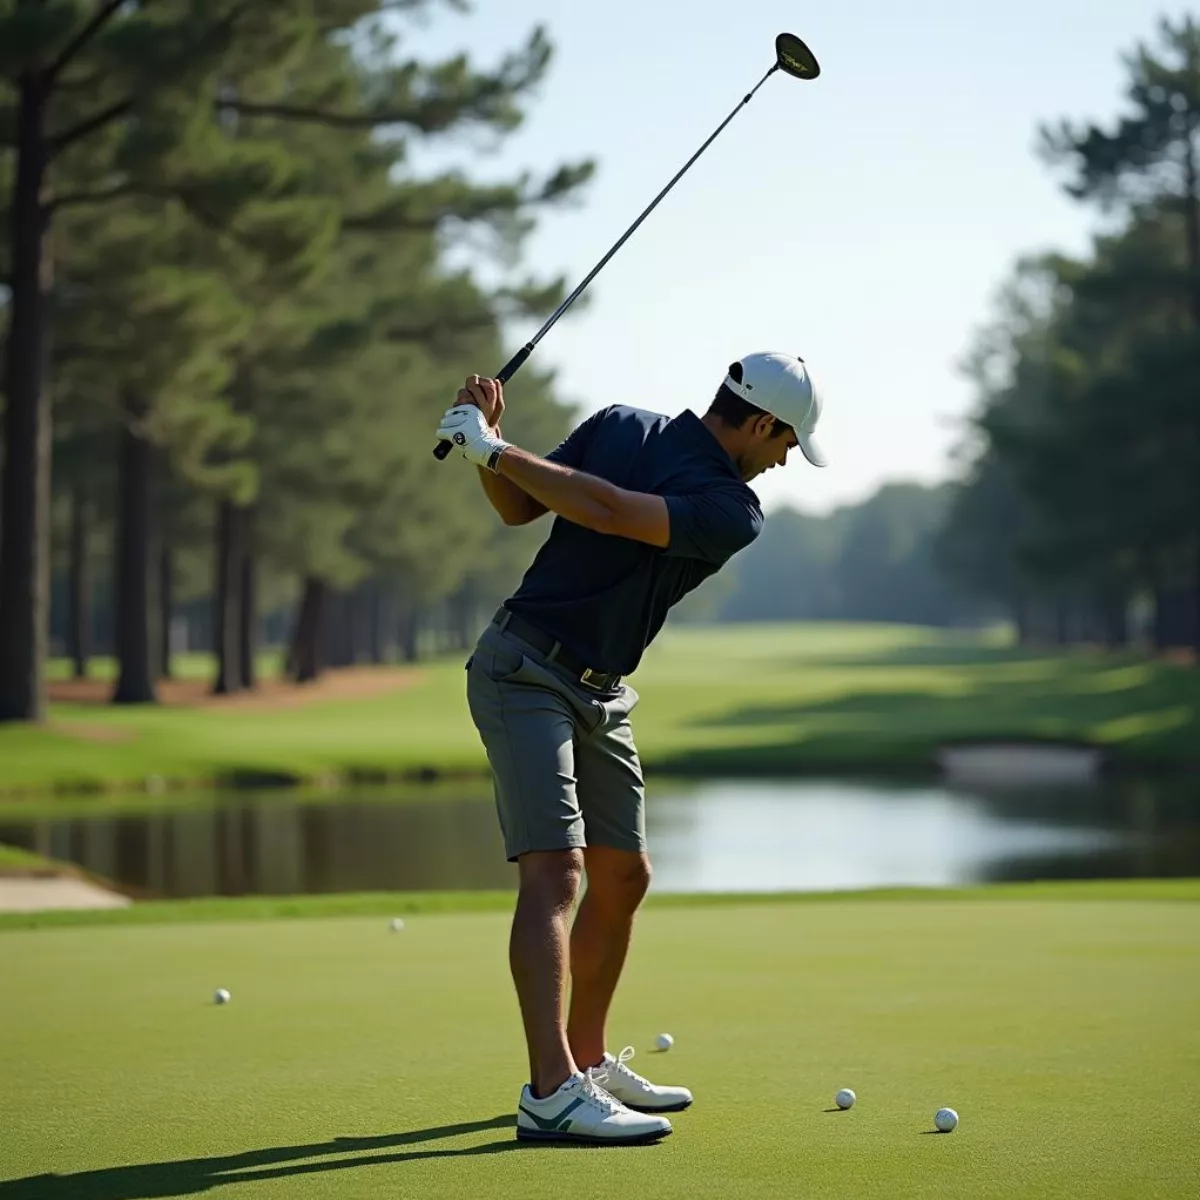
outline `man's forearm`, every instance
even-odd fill
[[[525,492],[514,482],[483,467],[477,467],[481,484],[492,506],[507,525],[523,525],[543,514],[547,509]]]
[[[619,490],[603,479],[547,461],[511,445],[500,457],[497,466],[497,478],[514,486],[545,508],[572,522],[591,529],[605,531],[615,515]]]

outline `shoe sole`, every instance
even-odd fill
[[[516,1134],[518,1140],[543,1143],[559,1142],[600,1146],[621,1146],[649,1144],[658,1141],[672,1133],[673,1129],[657,1130],[630,1137],[595,1137],[567,1132],[534,1130],[518,1126]]]
[[[693,1104],[694,1100],[687,1100],[687,1101],[664,1107],[645,1107],[625,1102],[625,1107],[635,1111],[652,1115],[682,1112]]]

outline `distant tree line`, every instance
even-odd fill
[[[1080,201],[1094,203],[1113,220],[1084,259],[1053,253],[1024,258],[1002,290],[994,318],[979,333],[963,364],[979,395],[969,426],[961,476],[943,487],[889,484],[866,502],[817,518],[786,509],[770,515],[760,539],[680,608],[684,620],[866,619],[949,625],[1007,618],[1023,643],[1128,645],[1133,639],[1163,649],[1200,646],[1200,23],[1159,21],[1156,46],[1139,45],[1126,59],[1128,111],[1110,128],[1061,122],[1038,131],[1046,163],[1067,172],[1066,191]]]
[[[1066,172],[1069,195],[1098,206],[1113,222],[1083,259],[1047,253],[1022,260],[1002,293],[994,319],[979,335],[966,365],[979,393],[967,471],[954,490],[938,549],[938,561],[973,594],[1003,604],[1024,637],[1051,630],[1056,640],[1099,640],[1118,647],[1129,642],[1131,616],[1144,607],[1155,645],[1200,649],[1200,22],[1161,20],[1155,46],[1140,45],[1126,58],[1128,111],[1109,127],[1063,122],[1040,130],[1045,159]]]
[[[408,23],[441,6],[434,0],[275,0],[269,5],[233,0],[0,0],[0,205],[7,235],[0,244],[0,335],[3,339],[3,488],[0,494],[0,720],[38,720],[45,712],[45,664],[52,649],[69,654],[81,675],[101,648],[118,656],[117,702],[150,702],[187,637],[216,651],[214,691],[254,687],[257,645],[264,634],[286,645],[286,672],[301,681],[342,662],[415,656],[434,613],[438,638],[465,638],[477,613],[505,592],[537,532],[499,530],[472,474],[436,463],[430,434],[465,374],[504,361],[506,322],[538,320],[562,299],[562,281],[523,275],[519,254],[540,210],[575,198],[594,170],[589,161],[482,183],[457,170],[420,174],[409,165],[413,145],[440,140],[480,155],[518,126],[552,55],[542,29],[482,66],[461,56],[430,63],[406,54]],[[519,378],[507,434],[548,450],[572,423],[549,374],[530,367]]]
[[[826,516],[814,516],[786,507],[770,512],[758,539],[679,607],[676,619],[686,621],[774,621],[807,620],[876,621],[942,626],[977,625],[1006,615],[994,604],[966,593],[936,562],[937,538],[947,515],[951,486],[928,487],[913,483],[888,483],[863,503],[840,507]]]

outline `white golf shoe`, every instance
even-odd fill
[[[693,1095],[684,1087],[655,1085],[625,1065],[636,1054],[632,1046],[625,1048],[617,1058],[606,1052],[604,1059],[600,1064],[589,1069],[589,1075],[608,1092],[628,1108],[647,1113],[675,1112],[685,1109],[693,1103]]]
[[[534,1098],[528,1084],[522,1089],[517,1112],[517,1137],[522,1140],[539,1141],[565,1141],[615,1145],[634,1144],[656,1141],[672,1132],[671,1122],[664,1117],[634,1112],[619,1102],[587,1074],[575,1073],[552,1094],[540,1099]]]

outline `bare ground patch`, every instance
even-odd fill
[[[221,696],[213,695],[209,680],[161,680],[156,687],[159,704],[168,707],[238,711],[275,711],[328,701],[361,699],[399,691],[417,681],[421,675],[417,669],[401,667],[356,667],[328,671],[311,683],[299,684],[273,677],[261,679],[254,690]],[[50,702],[105,706],[110,702],[115,685],[112,681],[87,679],[54,680],[47,685]],[[104,741],[118,741],[129,734],[124,730],[59,722],[55,728],[76,736]]]

